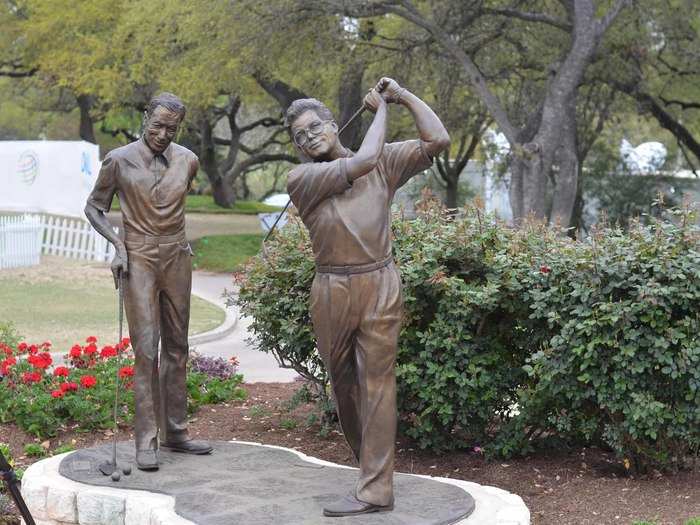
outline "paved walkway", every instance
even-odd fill
[[[198,271],[194,271],[193,277],[192,293],[225,309],[226,313],[226,318],[223,324],[213,331],[191,337],[190,342],[191,348],[204,355],[227,358],[236,356],[240,364],[240,371],[244,376],[245,382],[291,382],[298,376],[293,370],[280,368],[272,355],[256,350],[246,340],[249,336],[247,329],[251,322],[249,318],[239,318],[237,307],[226,307],[225,300],[223,294],[225,290],[231,290],[233,286],[230,274],[223,274]]]

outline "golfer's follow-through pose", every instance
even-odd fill
[[[390,205],[395,191],[412,176],[428,168],[434,156],[449,146],[449,136],[439,119],[425,103],[390,78],[382,78],[363,103],[376,114],[359,149],[355,154],[339,143],[337,125],[327,107],[314,98],[293,101],[287,112],[287,121],[295,144],[302,154],[314,162],[300,164],[289,173],[288,192],[310,234],[316,263],[316,275],[312,285],[310,310],[319,352],[329,372],[342,430],[360,465],[359,479],[353,492],[323,509],[326,516],[343,516],[394,509],[393,477],[396,407],[395,363],[397,342],[402,316],[402,298],[400,277],[393,261],[390,234]],[[416,140],[385,144],[387,103],[397,103],[410,109],[421,137]]]
[[[159,445],[181,452],[204,455],[212,450],[208,443],[189,439],[187,428],[186,364],[188,355],[188,331],[192,268],[190,247],[185,238],[185,198],[198,168],[198,159],[194,153],[172,142],[185,114],[185,107],[179,98],[167,92],[152,98],[146,110],[142,139],[112,151],[105,157],[94,188],[88,199],[85,214],[95,229],[115,246],[117,252],[111,266],[116,278],[121,271],[124,286],[125,304],[130,336],[135,355],[135,434],[137,467],[143,470],[154,470],[158,468],[157,450]],[[109,211],[115,192],[119,197],[124,227],[124,240],[118,237],[103,214]]]

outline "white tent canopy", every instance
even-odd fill
[[[100,166],[98,146],[84,141],[0,141],[0,211],[29,212],[36,212],[74,217],[82,217],[86,200],[95,182]]]

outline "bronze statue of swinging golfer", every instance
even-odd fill
[[[169,93],[162,93],[150,101],[145,111],[143,136],[138,140],[112,151],[105,157],[94,188],[88,199],[84,214],[97,231],[115,246],[116,252],[111,268],[116,282],[120,271],[123,278],[125,306],[131,340],[135,355],[135,371],[134,378],[136,463],[140,470],[158,470],[158,447],[194,454],[208,454],[212,449],[208,443],[190,439],[187,430],[186,366],[188,355],[188,331],[191,287],[192,252],[185,236],[185,198],[199,167],[197,156],[187,149],[172,142],[185,115],[186,108],[179,98]],[[124,228],[123,241],[113,230],[104,214],[109,211],[115,193],[119,198]]]
[[[354,153],[339,142],[337,124],[328,108],[316,99],[298,99],[287,110],[286,120],[295,144],[301,155],[312,160],[296,167],[288,174],[288,192],[310,234],[316,265],[316,274],[312,285],[310,310],[318,349],[330,376],[341,426],[346,439],[360,465],[359,479],[352,493],[324,508],[325,516],[346,516],[394,509],[393,484],[394,448],[397,422],[395,368],[397,344],[402,318],[402,299],[400,275],[393,261],[390,226],[390,206],[395,191],[414,175],[430,167],[434,156],[450,146],[449,135],[438,117],[424,102],[390,78],[382,78],[364,99],[364,105],[376,114],[358,151]],[[387,103],[401,104],[413,114],[420,138],[403,142],[385,144]]]

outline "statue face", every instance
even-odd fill
[[[162,106],[158,106],[153,112],[151,116],[146,120],[144,132],[145,139],[150,149],[156,153],[162,153],[169,145],[177,134],[181,118],[180,114],[169,110]]]
[[[291,130],[292,136],[297,147],[307,156],[314,160],[326,157],[336,144],[338,139],[337,134],[337,126],[333,120],[327,120],[323,119],[313,110],[307,110],[296,119],[291,126]]]

